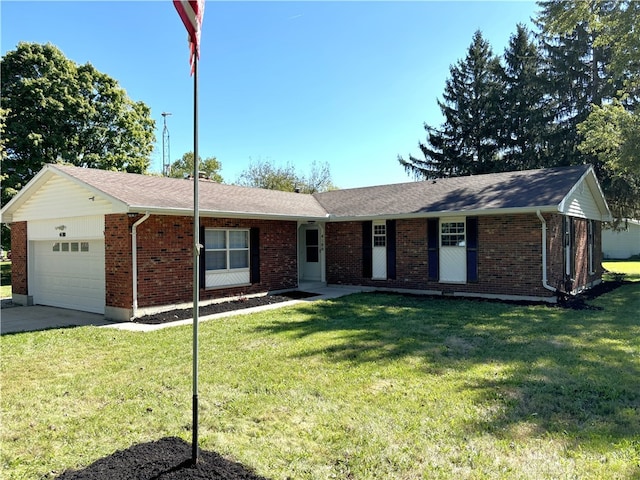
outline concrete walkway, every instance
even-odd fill
[[[113,328],[130,331],[143,332],[148,332],[181,325],[189,325],[193,323],[192,319],[181,320],[154,325],[150,325],[132,322],[116,322],[104,319],[104,315],[47,306],[12,306],[5,309],[3,300],[3,307],[0,311],[0,334],[6,334],[60,328],[86,326],[92,325],[104,328]],[[297,304],[336,298],[353,293],[371,290],[363,287],[335,286],[315,286],[311,288],[300,288],[299,290],[318,294],[318,296],[227,312],[200,317],[201,322],[237,315],[243,315],[261,311],[271,310]]]
[[[37,306],[17,306],[5,307],[0,310],[0,335],[23,332],[92,325],[102,326],[111,325],[115,325],[113,321],[105,320],[104,315],[54,307],[35,305]]]

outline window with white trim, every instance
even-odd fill
[[[217,287],[246,284],[250,282],[249,261],[249,229],[205,229],[205,243],[204,247],[205,261],[205,287]]]
[[[445,247],[450,246],[459,247],[463,247],[466,245],[465,228],[465,222],[459,222],[441,222],[441,246]]]
[[[373,227],[373,247],[386,247],[386,223],[375,224],[374,222]]]

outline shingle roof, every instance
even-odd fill
[[[558,206],[564,198],[587,171],[590,167],[586,165],[579,166],[520,171],[461,177],[332,191],[313,195],[332,216],[348,218],[379,216],[392,216],[410,214],[424,214],[450,212],[465,212],[485,210],[505,209],[546,208]]]
[[[158,210],[193,210],[193,181],[189,180],[91,169],[60,165],[50,166],[126,204],[131,208]],[[201,180],[199,184],[199,207],[201,214],[214,213],[226,213],[261,216],[326,217],[327,213],[317,201],[310,195],[221,184],[209,181]]]
[[[591,167],[587,165],[501,173],[339,190],[310,195],[221,184],[204,180],[199,182],[200,212],[203,216],[230,216],[319,220],[327,218],[342,220],[365,218],[431,216],[447,213],[476,214],[509,210],[514,211],[557,210]],[[37,189],[33,182],[44,182],[48,175],[56,174],[81,183],[117,203],[122,211],[174,214],[189,214],[193,209],[193,182],[189,180],[99,170],[54,164],[46,166],[27,187],[2,209],[4,221],[11,221],[11,215],[28,198],[30,187]]]

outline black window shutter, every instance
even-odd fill
[[[428,245],[427,243],[428,253],[428,281],[438,281],[439,277],[439,218],[432,218],[427,220],[427,237]]]
[[[363,269],[362,274],[363,278],[372,278],[372,221],[366,221],[362,223],[362,240],[363,262]]]
[[[250,283],[260,283],[260,253],[259,232],[259,228],[255,227],[250,229]]]
[[[386,220],[386,234],[387,252],[386,250],[387,258],[387,278],[392,280],[396,279],[396,220]]]
[[[467,282],[473,283],[478,282],[478,217],[467,217],[466,224],[467,274]]]
[[[205,233],[205,227],[200,226],[199,239],[198,244],[201,245],[199,257],[199,275],[200,289],[206,288],[206,266]]]

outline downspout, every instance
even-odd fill
[[[132,315],[135,319],[137,315],[138,305],[138,294],[137,281],[138,277],[137,266],[137,226],[139,225],[148,219],[150,215],[147,211],[144,216],[137,220],[132,226],[132,264],[133,296],[133,310]]]
[[[542,283],[543,287],[553,292],[557,292],[556,288],[548,284],[547,273],[547,225],[545,220],[540,211],[541,210],[537,210],[536,213],[542,224]]]

